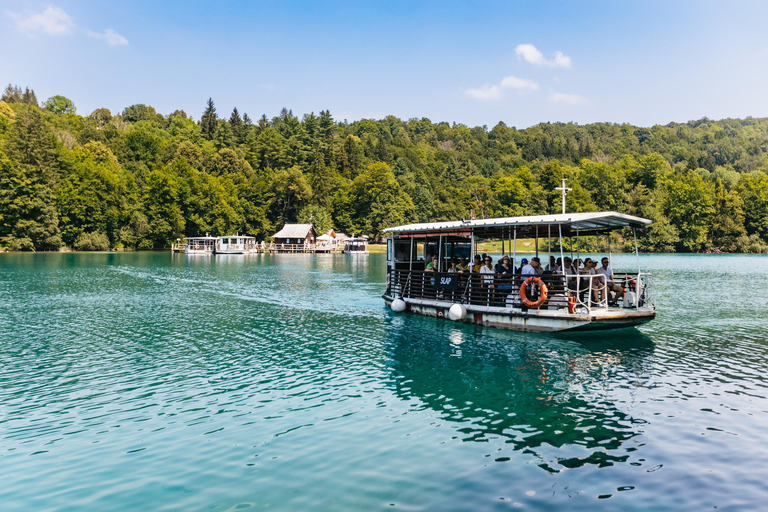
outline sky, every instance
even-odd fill
[[[544,122],[626,122],[642,126],[709,118],[768,116],[768,2],[746,1],[541,2],[389,1],[310,2],[133,0],[120,2],[0,0],[0,83],[33,88],[41,101],[56,94],[72,99],[81,115],[102,107],[118,113],[131,104],[145,103],[166,115],[180,108],[198,120],[211,96],[220,116],[228,116],[234,106],[254,119],[275,116],[285,106],[298,115],[328,109],[337,120],[379,119],[389,115],[492,127],[500,121],[521,128]]]

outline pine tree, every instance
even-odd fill
[[[32,91],[29,87],[26,87],[21,99],[22,102],[29,105],[33,105],[37,107],[39,106],[39,104],[33,89]]]
[[[233,135],[238,144],[244,143],[244,128],[243,121],[236,107],[233,110],[229,119],[229,124]]]
[[[218,127],[216,110],[212,98],[209,98],[207,105],[200,122],[203,137],[209,140],[212,140]]]
[[[1,101],[5,101],[7,103],[17,103],[22,101],[22,92],[20,86],[14,86],[9,83],[0,99]]]

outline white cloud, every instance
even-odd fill
[[[476,88],[464,89],[464,96],[474,99],[487,100],[496,100],[502,98],[504,89],[514,89],[520,91],[534,91],[539,89],[539,85],[535,81],[516,77],[511,75],[502,79],[499,85],[486,85]]]
[[[96,33],[91,31],[87,31],[87,36],[95,38],[100,39],[106,42],[111,46],[121,46],[128,45],[128,40],[123,36],[111,29],[107,29],[102,33]]]
[[[41,12],[27,15],[6,11],[7,15],[14,20],[18,29],[29,36],[33,36],[38,33],[43,33],[51,35],[67,35],[71,33],[75,25],[71,17],[64,11],[61,8],[50,5]]]
[[[470,88],[463,91],[465,96],[473,99],[488,100],[492,100],[501,98],[502,94],[501,90],[498,86],[492,85],[484,85],[477,88]]]
[[[571,105],[583,105],[589,103],[588,98],[575,94],[557,93],[553,93],[548,96],[548,101],[555,103],[563,103]]]
[[[516,54],[528,62],[537,65],[542,65],[550,67],[561,67],[570,68],[572,64],[571,58],[565,55],[561,52],[557,51],[553,60],[547,60],[539,50],[533,44],[519,44],[515,50]]]
[[[556,51],[555,58],[553,62],[553,67],[560,67],[571,68],[572,63],[571,58],[565,55],[561,51]]]
[[[509,76],[502,79],[501,83],[501,87],[514,89],[521,90],[529,90],[534,91],[539,89],[539,85],[535,81],[527,79],[520,78],[513,76]]]

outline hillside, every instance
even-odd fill
[[[654,224],[641,235],[642,251],[689,251],[766,252],[768,243],[768,119],[708,119],[645,128],[622,124],[543,124],[522,130],[500,123],[490,129],[421,119],[401,120],[391,116],[380,120],[336,121],[327,110],[297,118],[286,108],[276,117],[254,120],[236,110],[221,117],[210,100],[198,122],[181,110],[164,117],[148,105],[131,105],[118,114],[100,108],[86,116],[78,115],[72,101],[56,95],[40,106],[32,90],[8,86],[0,103],[0,245],[11,250],[56,250],[65,245],[77,249],[134,248],[163,248],[184,235],[249,233],[263,240],[287,222],[312,220],[320,232],[330,228],[378,237],[387,226],[409,222],[509,215],[553,213],[560,209],[559,184],[564,175],[573,191],[568,197],[568,211],[613,210],[654,219]]]

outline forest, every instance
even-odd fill
[[[553,213],[561,210],[560,179],[568,179],[567,211],[574,212],[610,210],[648,218],[655,222],[638,236],[642,252],[768,252],[768,118],[700,120],[647,127],[608,123],[545,123],[520,130],[500,122],[491,128],[419,119],[337,120],[326,110],[297,117],[287,108],[270,118],[265,115],[255,119],[235,108],[230,114],[217,112],[213,99],[202,103],[199,121],[180,109],[164,116],[147,104],[135,104],[114,113],[103,107],[81,116],[72,100],[55,95],[40,104],[32,88],[7,85],[0,101],[0,249],[14,251],[160,249],[185,236],[246,233],[267,241],[285,222],[313,222],[319,234],[332,229],[379,239],[386,227],[403,223]],[[618,233],[613,246],[628,248],[629,238]]]

